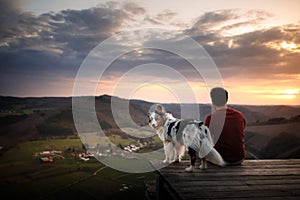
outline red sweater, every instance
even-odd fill
[[[210,115],[206,117],[205,125],[209,127],[213,139],[215,144],[215,148],[221,155],[225,161],[230,162],[235,162],[241,160],[245,157],[245,139],[244,141],[245,133],[245,119],[242,113],[236,110],[229,108],[223,110],[219,110]],[[218,134],[220,136],[218,139]]]

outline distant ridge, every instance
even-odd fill
[[[0,96],[0,146],[6,149],[23,141],[34,140],[50,137],[77,137],[77,131],[74,124],[72,109],[72,97],[10,97]],[[300,155],[297,146],[300,140],[300,107],[283,105],[274,106],[268,105],[228,105],[243,113],[247,121],[246,140],[247,147],[249,151],[259,158],[278,157],[286,157]],[[80,98],[95,98],[95,107],[97,116],[101,127],[107,135],[118,135],[124,138],[130,137],[120,130],[113,117],[111,109],[111,100],[113,99],[122,102],[126,101],[128,103],[130,116],[137,125],[144,126],[148,124],[147,114],[150,108],[155,103],[136,99],[130,100],[108,95],[95,96],[97,97],[89,96],[77,97]],[[192,104],[199,107],[199,119],[204,121],[206,116],[214,111],[210,104]],[[181,118],[181,105],[174,103],[162,103],[165,107],[167,111],[172,113],[176,118]],[[293,140],[293,144],[281,144],[280,141],[288,142]],[[275,150],[280,143],[280,152]],[[129,113],[124,110],[117,111],[123,113]]]
[[[280,117],[289,118],[300,114],[300,106],[288,105],[248,105],[230,104],[229,107],[232,107],[240,111],[244,114],[246,118],[248,123],[251,123],[265,121],[271,118]],[[18,105],[24,109],[35,108],[59,108],[72,105],[72,97],[22,97],[4,96],[0,96],[0,110],[8,109]],[[155,103],[144,100],[134,99],[128,99],[122,98],[115,96],[106,95],[94,96],[79,96],[74,98],[95,98],[95,101],[106,102],[111,101],[111,98],[114,98],[125,101],[130,101],[131,105],[138,105],[140,109],[144,110],[149,109],[150,106]],[[180,117],[180,104],[174,103],[162,103],[166,108],[170,112],[175,113],[176,117]],[[201,115],[201,120],[204,120],[205,116],[211,112],[212,108],[210,104],[193,104],[199,106]],[[190,103],[185,103],[186,105]]]

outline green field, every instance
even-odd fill
[[[12,199],[59,199],[63,198],[72,199],[130,199],[145,199],[145,193],[144,180],[153,180],[155,176],[154,172],[144,173],[126,173],[115,170],[104,165],[95,159],[92,159],[86,162],[68,155],[66,150],[70,149],[81,150],[82,144],[80,139],[51,139],[45,140],[33,141],[22,143],[6,152],[0,158],[0,189],[2,196],[6,196]],[[38,157],[33,155],[36,152],[45,151],[47,150],[57,150],[64,151],[63,157],[54,158],[54,162],[45,163],[41,163]]]

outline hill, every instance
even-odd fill
[[[46,138],[55,138],[78,137],[76,129],[74,125],[72,110],[72,97],[52,97],[30,98],[4,97],[0,97],[0,145],[3,151],[21,142],[31,140],[36,140]],[[247,148],[258,157],[263,158],[279,158],[298,157],[299,153],[299,142],[300,107],[277,105],[272,106],[262,105],[253,106],[247,105],[228,105],[242,112],[247,120],[246,143]],[[100,125],[107,136],[117,135],[125,139],[134,137],[123,132],[119,127],[114,119],[111,109],[111,104],[112,100],[118,104],[128,104],[130,117],[139,126],[148,126],[147,112],[154,103],[140,100],[130,100],[104,95],[95,97],[95,108],[97,117]],[[213,111],[211,105],[207,104],[196,104],[200,111],[198,116],[190,116],[202,120]],[[189,106],[189,104],[163,104],[168,112],[170,112],[176,117],[180,118],[182,106]],[[117,111],[121,115],[127,115],[128,110],[122,108]],[[281,147],[279,153],[278,146],[279,142]],[[83,97],[87,99],[92,97]]]

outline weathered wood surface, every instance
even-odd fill
[[[195,199],[245,199],[249,200],[254,199],[300,199],[300,159],[288,159],[284,160],[245,160],[241,166],[237,166],[219,167],[209,164],[207,169],[203,170],[197,168],[194,172],[190,173],[184,171],[184,168],[188,166],[190,162],[186,161],[178,164],[175,163],[168,166],[157,171],[156,189],[157,199],[182,199],[186,200]]]

